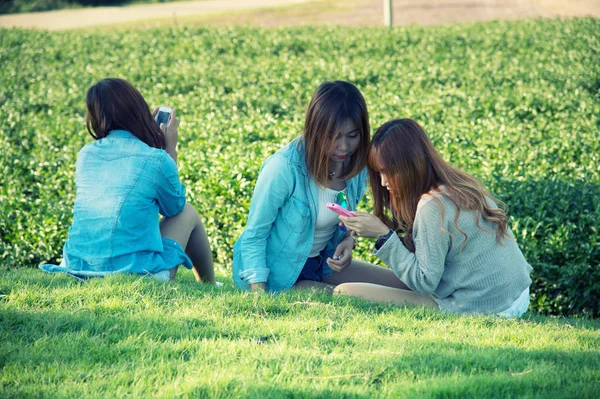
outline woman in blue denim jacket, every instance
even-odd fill
[[[193,270],[197,281],[214,282],[213,261],[206,233],[195,208],[186,203],[184,186],[178,179],[176,143],[178,136],[177,127],[178,123],[174,110],[167,126],[158,126],[141,94],[129,83],[120,79],[104,79],[89,89],[86,97],[87,109],[86,125],[89,133],[96,141],[85,145],[79,153],[76,166],[76,195],[72,225],[63,250],[63,262],[59,265],[41,265],[41,269],[48,272],[64,272],[77,277],[103,276],[114,273],[132,273],[153,275],[162,280],[174,279],[179,264]],[[164,216],[159,223],[159,213]]]
[[[357,88],[348,82],[338,81],[323,83],[313,96],[306,115],[303,135],[297,138],[266,160],[261,169],[256,184],[245,230],[234,245],[233,280],[242,289],[280,291],[295,287],[315,287],[332,288],[340,283],[357,281],[383,284],[395,276],[390,270],[353,260],[352,255],[355,240],[348,232],[340,231],[338,215],[326,207],[327,202],[346,202],[347,209],[354,210],[364,195],[366,184],[366,159],[370,133],[367,108],[363,97]]]

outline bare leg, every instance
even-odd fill
[[[351,265],[342,272],[333,272],[331,276],[324,277],[322,281],[328,284],[337,285],[345,283],[368,283],[405,290],[410,290],[410,288],[396,277],[392,270],[357,260],[352,260]]]
[[[377,302],[393,303],[400,306],[407,305],[413,305],[431,308],[439,308],[436,302],[428,295],[421,294],[417,292],[367,283],[346,283],[336,286],[334,294],[340,294],[362,298],[370,301]]]
[[[163,218],[160,223],[161,237],[170,238],[176,241],[183,247],[193,263],[193,272],[198,282],[205,281],[214,283],[214,269],[212,255],[206,232],[197,212],[191,204],[186,204],[183,212],[173,217],[167,218]],[[174,279],[178,267],[170,269],[171,279]]]

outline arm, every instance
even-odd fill
[[[397,277],[412,290],[425,294],[431,294],[438,286],[444,271],[446,257],[451,245],[451,238],[449,234],[441,230],[440,222],[441,218],[441,206],[435,201],[428,201],[417,213],[413,230],[416,253],[409,252],[396,234],[392,234],[386,243],[378,250],[373,253],[393,270]]]
[[[252,289],[263,287],[268,278],[269,270],[267,266],[265,249],[273,224],[276,219],[280,209],[290,196],[294,186],[293,175],[286,160],[275,154],[266,160],[260,172],[256,183],[245,230],[242,239],[241,252],[244,268],[241,275]]]
[[[174,144],[167,142],[167,145],[165,151],[168,153],[175,163],[177,163],[177,156],[176,143]]]
[[[185,187],[179,180],[177,166],[170,155],[163,153],[163,156],[159,162],[158,171],[156,175],[155,187],[159,209],[160,214],[166,217],[172,217],[182,212],[186,202],[185,191]]]
[[[165,150],[177,165],[177,157],[178,127],[179,122],[175,115],[175,109],[173,109],[173,112],[167,127],[164,127],[164,123],[161,127],[165,133],[166,145]]]
[[[176,112],[174,108],[173,109],[171,116],[169,120],[168,125],[161,124],[160,128],[163,132],[165,136],[166,144],[165,150],[171,157],[177,165],[177,152],[178,130],[179,121],[176,116]],[[159,109],[158,107],[154,109],[152,114],[155,119]]]
[[[172,217],[182,212],[186,202],[185,195],[185,186],[179,181],[177,165],[177,155],[178,125],[179,123],[174,108],[167,127],[161,123],[160,128],[164,133],[166,142],[166,146],[165,150],[170,157],[163,157],[159,162],[157,177],[155,181],[155,187],[159,209],[159,213],[166,217]],[[157,106],[152,113],[154,119],[157,114],[159,109]]]

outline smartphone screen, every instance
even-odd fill
[[[168,125],[168,122],[171,114],[170,112],[160,111],[159,111],[157,115],[156,120],[160,127],[161,124]]]

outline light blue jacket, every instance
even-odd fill
[[[318,185],[310,176],[306,165],[303,140],[299,136],[266,160],[261,169],[256,184],[245,230],[234,245],[233,279],[237,286],[244,289],[249,289],[249,284],[265,282],[267,291],[279,291],[289,289],[296,281],[307,259],[313,243],[319,192]],[[367,174],[366,169],[347,182],[347,198],[350,209],[355,210],[365,191]],[[343,233],[338,229],[326,247],[326,251],[332,256]],[[324,275],[331,274],[331,270],[325,264]]]
[[[184,185],[180,183],[176,164],[166,151],[148,146],[128,131],[114,130],[106,137],[88,144],[79,152],[76,168],[76,194],[73,219],[68,238],[63,249],[63,260],[61,265],[41,265],[41,269],[48,272],[64,272],[80,276],[99,276],[121,272],[146,274],[166,270],[181,264],[191,269],[192,264],[182,248],[176,241],[161,237],[159,226],[159,213],[168,217],[181,213],[186,202]]]

